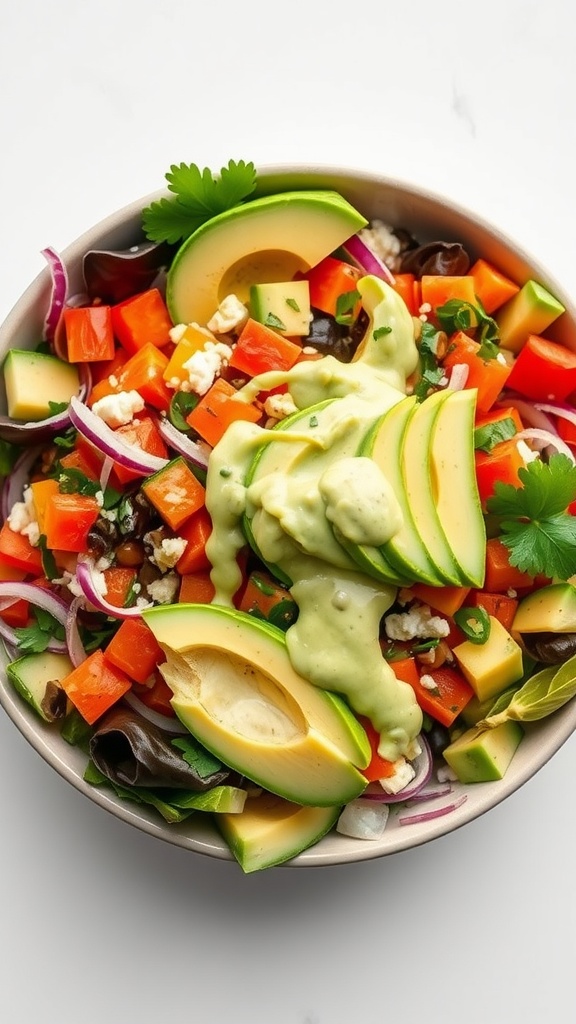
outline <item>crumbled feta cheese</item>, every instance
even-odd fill
[[[399,239],[393,232],[392,228],[380,220],[376,219],[371,222],[370,226],[361,230],[359,234],[361,239],[376,256],[392,271],[399,270],[400,264],[401,243]]]
[[[297,408],[289,394],[274,394],[267,397],[264,404],[264,411],[269,418],[281,420],[295,412]]]
[[[93,413],[103,420],[108,426],[114,429],[132,422],[134,414],[143,410],[145,403],[138,391],[133,390],[126,392],[121,392],[105,396],[94,403],[92,407]]]
[[[229,333],[244,326],[249,316],[248,308],[238,299],[236,295],[232,294],[225,297],[220,303],[217,310],[208,322],[207,328],[215,333],[220,334]]]
[[[379,784],[385,792],[391,795],[401,792],[415,778],[415,770],[412,765],[404,758],[400,758],[394,764],[395,771],[393,775],[379,780]]]
[[[431,610],[428,605],[416,605],[408,611],[403,613],[394,613],[386,617],[384,621],[386,635],[393,640],[409,640],[417,638],[429,638],[444,637],[449,635],[450,629],[448,622],[440,616],[432,615]]]
[[[179,323],[171,328],[169,331],[169,336],[172,342],[176,344],[180,341],[185,333],[187,325],[183,323]]]
[[[153,544],[153,550],[150,556],[150,560],[163,572],[174,567],[180,558],[186,548],[187,543],[185,539],[178,537],[172,538],[163,538],[159,546]]]
[[[383,803],[372,802],[365,799],[356,799],[346,805],[337,822],[336,831],[344,835],[363,840],[375,840],[380,839],[385,830],[389,814],[389,808],[387,804]]]
[[[422,686],[426,689],[430,691],[438,691],[438,686],[434,679],[431,675],[425,673],[420,676],[420,682]]]
[[[94,496],[97,503],[100,509],[102,509],[104,502],[104,495],[102,490],[98,490]]]
[[[75,573],[72,573],[67,570],[64,570],[62,577],[52,581],[57,585],[66,586],[67,588],[74,597],[83,597],[83,591],[78,582]]]
[[[172,603],[176,595],[179,584],[179,578],[174,572],[148,584],[147,588],[149,596],[157,603],[162,604],[168,604]]]
[[[196,351],[183,365],[183,369],[188,375],[188,380],[192,390],[199,395],[204,395],[209,389],[222,368],[227,365],[232,354],[232,348],[221,342],[214,343],[207,341],[202,350]]]
[[[27,536],[30,542],[33,546],[37,546],[40,536],[40,532],[38,524],[35,518],[35,506],[31,487],[28,486],[24,489],[22,501],[14,503],[7,518],[7,522],[10,528],[14,532]]]
[[[438,767],[436,774],[437,780],[439,783],[452,782],[457,780],[457,776],[451,767],[447,765]]]

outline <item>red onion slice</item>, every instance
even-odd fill
[[[566,420],[576,426],[576,410],[572,407],[567,405],[552,403],[542,403],[538,402],[533,404],[535,409],[544,413],[550,413],[559,418]]]
[[[52,289],[49,307],[45,318],[43,332],[45,340],[52,343],[63,312],[68,291],[68,278],[66,268],[59,254],[52,247],[46,247],[41,253],[49,264],[52,282]]]
[[[463,794],[455,800],[453,802],[431,810],[403,816],[398,819],[401,826],[421,823],[429,821],[453,812],[463,805],[467,799],[467,794]]]
[[[497,406],[501,408],[510,407],[514,408],[519,412],[522,419],[526,426],[540,428],[551,432],[556,433],[553,421],[549,417],[544,411],[540,410],[532,403],[526,400],[512,396],[506,396],[505,401],[499,402]]]
[[[143,476],[148,476],[162,468],[167,464],[169,460],[147,453],[140,448],[125,441],[90,409],[77,398],[72,398],[70,405],[70,419],[74,427],[101,452],[123,466]]]
[[[433,768],[433,760],[429,744],[422,733],[418,738],[421,748],[421,752],[412,763],[416,773],[414,778],[403,790],[393,794],[386,793],[379,783],[371,784],[361,793],[361,798],[386,803],[395,803],[406,802],[414,798],[430,780]]]
[[[454,391],[456,391],[464,389],[468,379],[469,373],[469,366],[466,364],[455,364],[451,370],[447,385],[447,389]]]
[[[189,438],[174,426],[170,421],[161,416],[157,421],[159,431],[164,441],[173,449],[189,461],[201,468],[207,468],[209,456],[209,454],[203,446]]]
[[[74,597],[69,608],[65,626],[66,640],[70,659],[74,667],[78,667],[88,656],[83,646],[80,636],[77,623],[77,614],[79,609],[83,603],[83,598],[79,597]]]
[[[547,447],[553,447],[556,451],[566,455],[572,462],[576,461],[574,454],[568,445],[559,437],[555,431],[551,431],[540,428],[527,428],[514,435],[518,440],[532,440],[540,450]]]
[[[16,502],[22,501],[24,490],[29,479],[31,469],[42,450],[41,446],[27,450],[18,458],[9,476],[5,478],[2,488],[0,503],[0,508],[3,522],[7,520],[11,510]]]
[[[76,579],[85,598],[98,610],[108,616],[119,619],[138,618],[142,610],[142,606],[133,606],[125,608],[118,607],[108,602],[100,592],[96,581],[94,564],[88,559],[79,559],[76,568]],[[147,603],[145,607],[152,607],[151,603]]]
[[[386,265],[377,257],[361,238],[358,233],[347,240],[342,247],[355,263],[364,273],[372,275],[384,280],[393,287],[395,280],[393,275]]]
[[[170,718],[157,712],[150,708],[135,695],[133,691],[129,691],[124,695],[123,699],[134,711],[163,730],[171,733],[175,735],[186,735],[188,731],[177,718]]]
[[[30,582],[0,581],[0,606],[5,607],[17,600],[22,599],[50,613],[65,628],[69,611],[68,606],[64,600],[46,588]],[[14,630],[0,619],[0,634],[11,645],[18,647],[18,637]],[[52,652],[65,653],[69,650],[65,641],[52,638],[46,649]]]

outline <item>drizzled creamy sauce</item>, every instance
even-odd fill
[[[402,525],[402,515],[394,494],[375,462],[356,455],[361,441],[377,418],[405,397],[405,379],[417,364],[413,322],[402,300],[384,283],[368,276],[357,284],[372,322],[353,362],[345,365],[332,357],[297,364],[291,371],[264,373],[239,392],[238,400],[251,401],[255,394],[285,382],[298,410],[282,429],[271,431],[243,421],[232,423],[210,456],[205,501],[214,526],[207,547],[215,590],[214,602],[231,606],[242,577],[235,558],[246,543],[246,528],[264,561],[291,583],[290,590],[299,610],[297,621],[286,632],[288,655],[296,671],[313,684],[343,694],[357,713],[368,717],[380,734],[380,754],[391,760],[414,753],[414,741],[422,726],[422,716],[411,687],[397,679],[382,654],[378,636],[382,617],[395,600],[396,589],[364,575],[346,549],[346,542],[378,547],[392,537]]]

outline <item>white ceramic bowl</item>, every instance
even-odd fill
[[[547,334],[576,350],[576,308],[545,269],[492,226],[447,199],[401,182],[351,169],[293,166],[260,168],[258,195],[299,188],[332,188],[340,192],[369,219],[378,218],[391,225],[407,228],[421,241],[443,239],[463,242],[473,259],[480,254],[492,261],[506,274],[520,283],[534,277],[560,298],[567,311]],[[503,780],[454,788],[450,801],[466,790],[467,800],[452,813],[423,823],[403,826],[398,823],[398,811],[392,812],[384,836],[378,841],[359,841],[333,833],[289,863],[294,866],[318,866],[371,859],[406,850],[449,833],[494,807],[529,780],[555,753],[576,728],[576,700],[551,717],[529,728]],[[82,779],[86,761],[84,754],[61,739],[56,730],[42,722],[1,677],[0,682],[0,702],[22,734],[48,764],[86,796],[128,824],[165,841],[211,857],[230,860],[231,855],[214,827],[199,813],[180,825],[169,825],[144,806],[118,800],[110,790],[88,786]],[[142,207],[165,193],[161,192],[138,200],[91,228],[62,253],[69,273],[71,293],[82,290],[81,260],[87,249],[123,249],[141,239],[140,218]],[[36,278],[16,304],[0,329],[0,359],[11,346],[22,347],[38,343],[50,294],[50,280],[47,268]]]

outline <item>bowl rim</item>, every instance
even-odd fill
[[[481,783],[466,787],[467,801],[449,814],[416,826],[393,828],[393,841],[387,828],[381,841],[369,842],[332,834],[280,867],[311,867],[347,864],[377,859],[420,846],[453,832],[504,801],[534,776],[557,752],[576,729],[576,700],[537,725],[539,736],[545,735],[546,742],[532,745],[515,770],[496,783]],[[168,843],[222,861],[234,862],[233,856],[214,828],[194,815],[180,826],[170,825],[149,812],[146,807],[119,800],[113,793],[87,784],[82,777],[81,763],[85,765],[85,756],[63,741],[59,745],[54,743],[55,733],[10,689],[4,671],[0,680],[0,704],[28,743],[58,774],[100,807],[143,832]],[[291,164],[264,164],[257,167],[259,187],[256,194],[281,190],[277,183],[288,177],[294,181],[293,187],[302,188],[304,180],[325,188],[327,180],[346,194],[350,182],[362,189],[371,188],[383,195],[388,192],[434,208],[435,213],[445,214],[494,241],[555,292],[566,308],[565,317],[576,348],[576,308],[558,281],[525,249],[489,221],[468,207],[422,185],[351,166],[303,162]],[[119,232],[130,233],[138,223],[142,209],[152,201],[172,194],[166,189],[158,189],[117,209],[84,231],[61,251],[65,264],[76,264],[87,249],[96,247],[94,240],[106,238]],[[16,302],[0,326],[0,356],[7,349],[10,338],[30,319],[31,313],[46,307],[50,286],[50,272],[46,266],[32,281]],[[534,730],[528,725],[527,736]]]

